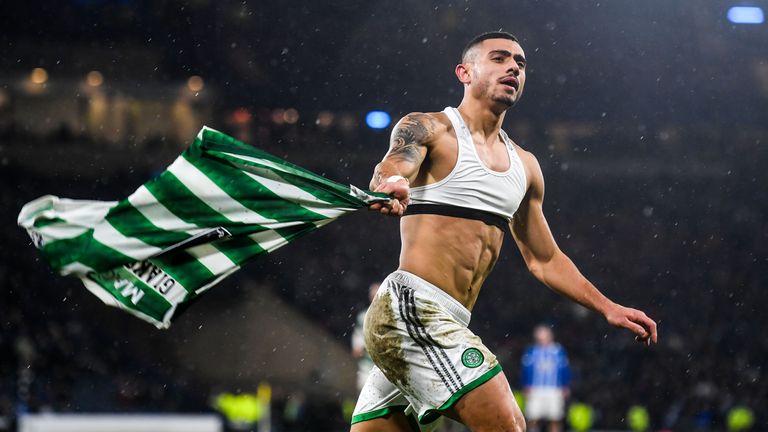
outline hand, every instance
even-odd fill
[[[378,211],[389,216],[402,216],[406,209],[410,201],[410,190],[408,181],[403,179],[395,182],[387,182],[383,183],[376,188],[374,192],[381,192],[389,195],[394,198],[387,203],[376,203],[369,206],[369,210]]]
[[[606,319],[611,325],[628,329],[636,335],[635,340],[649,346],[652,343],[657,343],[657,324],[642,311],[617,305],[604,314]]]

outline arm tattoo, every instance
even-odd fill
[[[429,140],[434,132],[434,127],[432,123],[432,119],[427,114],[413,114],[403,118],[401,122],[393,132],[389,152],[386,158],[393,158],[399,160],[415,163],[419,163],[422,157],[419,147]]]
[[[403,118],[393,131],[389,150],[383,161],[376,166],[370,186],[372,190],[384,182],[386,177],[395,174],[402,174],[398,172],[392,172],[393,165],[403,161],[407,164],[419,165],[424,160],[420,147],[424,145],[431,139],[435,132],[434,120],[429,115],[419,113],[409,115]]]

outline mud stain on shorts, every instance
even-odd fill
[[[376,297],[369,308],[365,318],[364,331],[364,336],[366,347],[373,361],[393,384],[402,388],[408,388],[408,366],[402,344],[404,339],[397,329],[397,318],[392,307],[391,292],[387,290]]]

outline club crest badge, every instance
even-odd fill
[[[481,365],[484,360],[484,356],[478,349],[474,348],[468,348],[463,352],[462,357],[462,361],[463,365],[469,368],[475,368]]]

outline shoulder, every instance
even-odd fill
[[[539,162],[535,155],[532,152],[525,149],[510,139],[513,144],[515,149],[527,171],[533,168],[540,170]]]
[[[416,139],[424,142],[431,141],[448,132],[452,129],[452,125],[446,114],[442,112],[412,112],[401,118],[392,130],[393,139],[405,135],[412,139]]]
[[[443,112],[411,112],[402,117],[398,124],[399,125],[405,123],[416,123],[435,126],[433,127],[447,127],[452,125],[447,115]]]
[[[536,195],[543,195],[544,187],[544,180],[542,171],[538,160],[533,153],[520,147],[519,145],[515,144],[515,148],[524,168],[527,181],[527,188]]]

